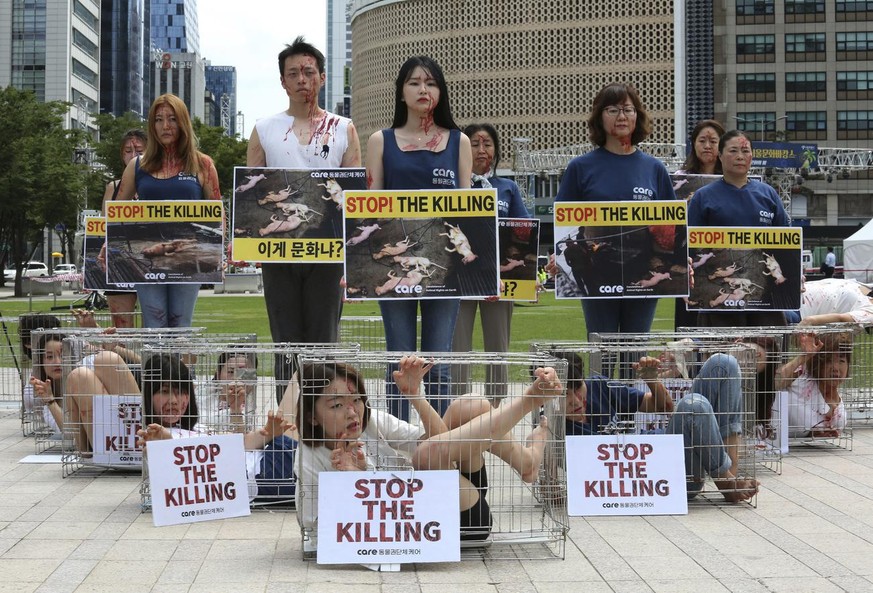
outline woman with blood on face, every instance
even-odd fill
[[[520,189],[514,181],[496,176],[496,168],[501,158],[500,141],[496,130],[490,123],[468,125],[463,132],[470,138],[473,163],[472,187],[476,189],[494,188],[497,192],[498,218],[531,218],[524,204]],[[477,308],[480,312],[484,342],[484,352],[505,352],[509,350],[511,324],[514,305],[512,301],[499,301],[496,296],[483,300],[464,299],[461,303],[453,337],[453,351],[458,352],[468,352],[472,350],[472,337]],[[487,369],[486,389],[490,389],[495,393],[486,393],[489,397],[499,391],[505,392],[506,369],[496,365]],[[467,389],[469,370],[465,365],[459,365],[453,369],[453,389],[455,394],[464,393]]]
[[[634,87],[625,83],[611,83],[602,88],[594,99],[588,121],[589,137],[595,149],[572,160],[568,165],[561,180],[556,201],[597,201],[670,200],[676,197],[668,171],[662,162],[638,149],[637,145],[650,135],[651,129],[651,118]],[[581,301],[588,333],[642,333],[650,331],[657,304],[656,298],[628,298],[610,299],[586,298]],[[604,264],[600,271],[605,274],[611,270],[621,275],[622,261],[626,265],[647,256],[651,249],[652,238],[648,229],[641,227],[623,238],[621,248],[615,250],[614,260]],[[557,268],[552,255],[547,271],[556,275]],[[589,229],[593,234],[584,239],[595,239],[595,234],[603,234],[600,229]]]
[[[153,102],[148,115],[148,141],[144,154],[130,161],[125,169],[117,196],[117,200],[130,200],[137,196],[143,200],[169,200],[221,199],[217,172],[211,158],[197,149],[197,141],[187,108],[180,98],[172,94],[163,94]],[[199,288],[199,284],[137,284],[137,293],[142,314],[143,328],[169,327],[190,327]],[[101,253],[101,260],[105,260],[105,254]]]
[[[426,56],[416,56],[408,59],[401,67],[395,83],[395,110],[391,127],[374,133],[368,140],[366,163],[369,189],[399,190],[404,189],[461,189],[470,187],[472,172],[472,156],[469,138],[460,131],[452,116],[448,89],[442,69],[433,59]],[[459,299],[405,299],[379,302],[388,351],[451,352],[452,339],[460,304]],[[451,375],[448,365],[438,364],[431,367],[424,381],[432,405],[442,414],[447,409]],[[409,404],[404,398],[391,398],[392,413],[403,419],[409,419]],[[416,342],[418,309],[421,315],[421,347]],[[388,379],[390,384],[391,372],[389,368]]]
[[[112,317],[112,323],[114,327],[134,327],[134,321],[132,315],[135,309],[137,299],[136,290],[130,285],[131,290],[116,289],[103,291],[107,299]],[[146,133],[139,129],[132,129],[125,133],[121,142],[121,155],[123,166],[126,167],[133,159],[141,156],[144,152],[147,141]],[[107,184],[103,199],[103,214],[106,215],[106,203],[117,199],[121,184],[121,180],[113,180]]]

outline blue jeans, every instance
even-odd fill
[[[589,339],[592,333],[649,333],[657,309],[658,298],[622,298],[620,299],[583,299],[581,302]],[[634,373],[631,365],[646,353],[626,351],[622,353],[620,357],[621,379],[633,379]],[[611,378],[613,361],[604,360],[602,374]]]
[[[136,289],[142,315],[142,324],[144,328],[187,327],[191,327],[194,309],[200,286],[199,284],[137,284]]]
[[[453,335],[460,304],[458,299],[421,300],[417,299],[401,300],[379,301],[385,332],[387,350],[407,353],[424,352],[451,352]],[[426,392],[430,403],[442,417],[448,407],[451,377],[450,366],[446,364],[435,364],[424,378]],[[389,411],[397,417],[405,420],[409,420],[409,402],[403,397],[389,398]],[[387,390],[389,394],[398,395],[392,374],[397,365],[389,365],[387,373]],[[419,305],[421,310],[421,348],[417,348],[417,317]]]
[[[726,354],[719,353],[714,355],[704,364],[692,385],[692,392],[680,400],[667,426],[667,433],[683,435],[685,451],[685,466],[689,499],[694,496],[702,489],[706,474],[716,478],[724,476],[731,466],[732,462],[724,446],[724,439],[742,431],[742,396],[739,366],[735,358]]]

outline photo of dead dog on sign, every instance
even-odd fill
[[[197,284],[222,282],[223,230],[223,209],[220,202],[203,200],[183,201],[158,200],[154,201],[128,201],[107,203],[106,279],[109,284],[132,283],[193,283]]]
[[[688,309],[701,311],[714,310],[795,310],[801,307],[801,269],[802,229],[797,227],[746,228],[742,227],[689,227],[689,252],[695,273],[694,282],[688,301]]]
[[[486,297],[498,295],[496,191],[492,189],[480,190],[460,190],[381,191],[351,191],[345,193],[345,260],[346,294],[348,298],[365,299]]]
[[[688,276],[685,201],[665,201],[573,202],[556,203],[554,209],[555,261],[559,268],[556,278],[556,298],[620,298],[624,296],[687,296]]]
[[[251,262],[341,262],[343,254],[342,227],[343,191],[366,189],[365,169],[327,169],[323,170],[301,169],[251,168],[236,167],[232,211],[233,229],[232,250],[234,259]]]

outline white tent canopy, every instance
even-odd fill
[[[845,278],[855,280],[866,283],[873,282],[873,219],[854,234],[844,240],[843,245],[843,262]]]

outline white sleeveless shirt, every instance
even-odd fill
[[[339,168],[348,145],[348,127],[351,123],[350,119],[324,111],[324,118],[317,122],[311,140],[306,144],[301,144],[293,131],[294,117],[282,112],[257,121],[255,125],[261,145],[265,153],[267,167],[304,169],[311,168]]]

